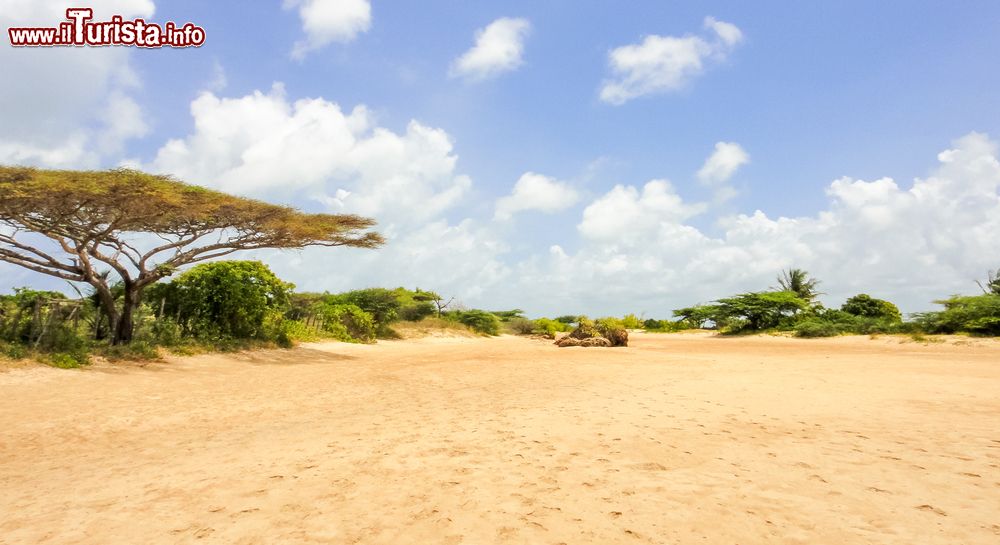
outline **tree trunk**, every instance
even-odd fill
[[[97,293],[101,309],[102,309],[104,314],[108,319],[108,330],[113,337],[118,319],[118,312],[115,304],[114,297],[108,286],[97,282],[91,282]],[[95,329],[95,339],[100,335],[100,316],[97,317]]]
[[[111,343],[115,345],[129,344],[132,341],[134,332],[134,312],[138,307],[140,302],[137,291],[134,287],[127,285],[123,295],[123,300],[122,309],[114,328],[114,332]]]

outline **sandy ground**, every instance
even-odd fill
[[[347,543],[716,544],[803,543],[1000,544],[1000,342],[976,341],[923,344],[862,337],[813,340],[761,337],[728,339],[683,335],[635,335],[632,347],[621,349],[556,348],[544,342],[513,337],[385,342],[372,346],[331,344],[245,355],[178,358],[143,368],[107,366],[72,372],[38,367],[0,372],[0,543],[156,544],[161,543]]]

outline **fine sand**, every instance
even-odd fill
[[[322,344],[292,350],[177,358],[144,367],[102,365],[71,371],[32,366],[0,372],[0,543],[119,544],[202,543],[237,544],[330,543],[729,544],[789,543],[1000,544],[1000,343],[978,339],[922,344],[900,338],[807,340],[773,337],[719,338],[705,334],[637,335],[628,349],[557,348],[546,342],[520,338],[433,338],[364,345]]]

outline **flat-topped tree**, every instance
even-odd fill
[[[172,179],[131,170],[89,171],[47,170],[0,166],[0,260],[41,273],[94,286],[102,308],[112,322],[112,344],[130,343],[134,327],[133,316],[145,287],[175,272],[180,266],[221,257],[242,250],[271,248],[288,249],[312,246],[376,248],[384,242],[381,236],[369,229],[376,223],[371,219],[352,215],[309,214],[290,208],[217,192]],[[111,288],[119,279],[124,292],[118,305]]]

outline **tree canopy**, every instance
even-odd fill
[[[99,171],[46,170],[20,167],[0,167],[0,260],[63,279],[92,284],[114,328],[113,343],[129,342],[132,331],[132,313],[139,303],[144,288],[185,265],[224,256],[242,250],[273,248],[300,248],[309,246],[374,248],[384,243],[381,235],[369,229],[376,223],[371,219],[353,215],[309,214],[287,207],[231,195],[180,182],[168,176],[154,175],[126,169]],[[110,268],[123,286],[121,304],[117,304],[111,288],[116,281],[108,275]]]

